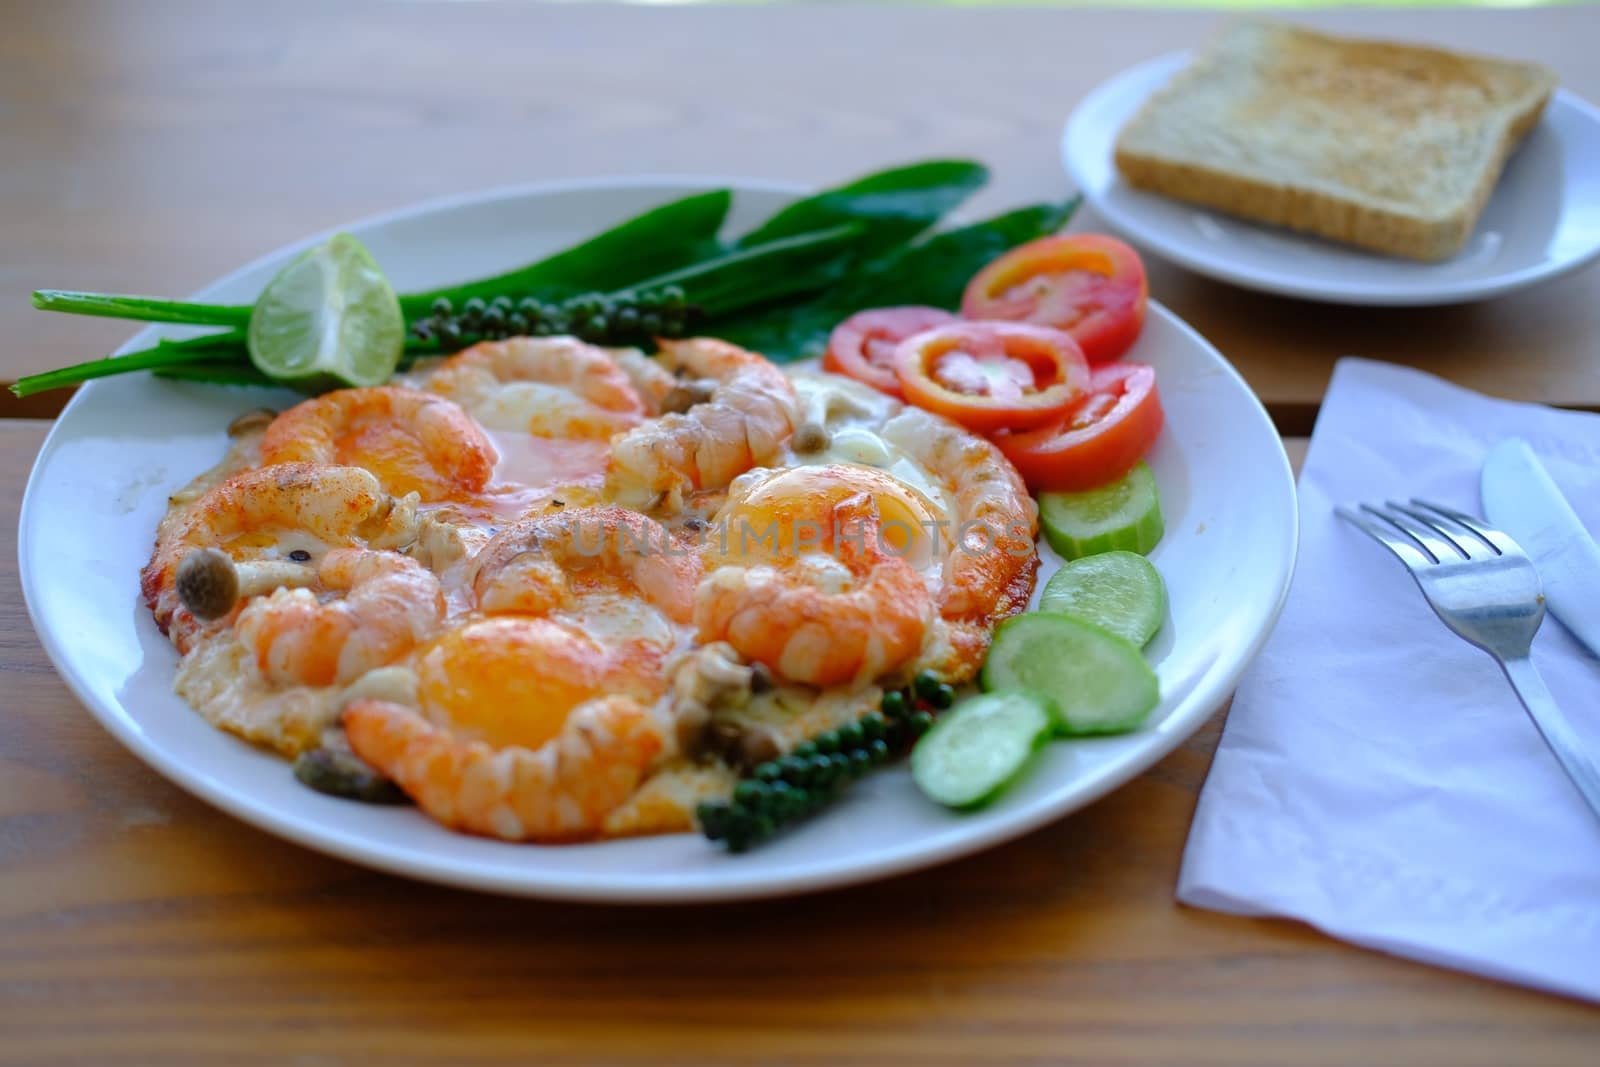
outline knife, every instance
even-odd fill
[[[1600,657],[1600,549],[1526,441],[1511,437],[1494,445],[1486,458],[1481,477],[1481,497],[1487,520],[1511,536],[1533,560],[1543,585],[1547,608],[1595,655]]]

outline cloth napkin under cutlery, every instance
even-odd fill
[[[1299,484],[1300,554],[1291,592],[1276,631],[1240,685],[1192,826],[1178,888],[1180,901],[1239,914],[1299,918],[1338,938],[1396,954],[1600,1002],[1600,824],[1563,773],[1491,658],[1451,634],[1434,615],[1404,569],[1390,554],[1334,515],[1334,505],[1363,500],[1425,498],[1481,515],[1478,487],[1483,459],[1493,444],[1512,435],[1527,439],[1590,532],[1600,531],[1600,416],[1486,398],[1414,370],[1358,359],[1340,361],[1322,407]],[[1534,641],[1533,659],[1588,750],[1600,753],[1600,663],[1550,616]]]

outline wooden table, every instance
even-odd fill
[[[12,540],[22,484],[47,423],[0,418],[0,1062],[327,1063],[377,1058],[447,1062],[811,1062],[1272,1064],[1594,1062],[1600,1014],[1582,1005],[1355,950],[1293,923],[1242,920],[1174,906],[1172,892],[1184,838],[1222,717],[1142,778],[1085,811],[1009,846],[936,870],[859,889],[787,901],[698,909],[608,909],[502,900],[412,884],[324,858],[257,832],[187,797],[126,754],[72,699],[40,651],[20,601]],[[1203,13],[785,8],[710,10],[475,4],[100,3],[13,4],[0,48],[0,378],[106,352],[128,334],[123,324],[47,318],[25,310],[24,291],[38,285],[179,293],[303,233],[431,195],[502,183],[621,171],[690,171],[823,181],[919,155],[970,154],[997,171],[979,209],[1061,194],[1058,124],[1085,89],[1128,63],[1193,41],[1216,21]],[[1257,297],[1157,266],[1152,288],[1236,360],[1288,432],[1307,430],[1335,357],[1349,351],[1414,363],[1496,394],[1600,408],[1600,269],[1489,304],[1432,311],[1352,311]],[[1583,95],[1600,101],[1600,11],[1566,8],[1541,11],[1346,13],[1306,21],[1541,58]]]

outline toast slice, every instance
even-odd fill
[[[1197,61],[1151,98],[1120,133],[1115,152],[1116,166],[1133,186],[1249,219],[1288,227],[1388,255],[1431,261],[1449,258],[1464,247],[1513,149],[1536,123],[1556,83],[1552,73],[1539,65],[1468,56],[1436,49],[1340,38],[1282,24],[1250,21],[1231,24]]]

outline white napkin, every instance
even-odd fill
[[[1185,903],[1239,914],[1297,917],[1339,938],[1395,954],[1600,1001],[1600,825],[1551,755],[1491,658],[1452,635],[1433,615],[1401,563],[1384,548],[1332,514],[1336,503],[1421,497],[1481,515],[1477,478],[1488,447],[1510,435],[1528,440],[1592,533],[1600,529],[1600,416],[1489,399],[1413,370],[1348,358],[1338,364],[1319,417],[1299,485],[1300,545],[1297,573],[1280,623],[1238,691],[1193,823],[1177,892]],[[1533,657],[1563,711],[1593,752],[1600,752],[1600,665],[1550,616],[1535,639]]]

